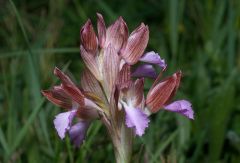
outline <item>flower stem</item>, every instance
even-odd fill
[[[127,126],[122,126],[121,131],[117,133],[119,134],[113,134],[116,135],[112,137],[113,139],[114,149],[116,162],[119,163],[130,163],[131,159],[132,151],[132,147],[133,137],[132,130],[128,128],[125,127]]]

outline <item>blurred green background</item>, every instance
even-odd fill
[[[53,76],[53,70],[55,66],[72,73],[76,80],[79,81],[81,71],[84,66],[79,54],[79,30],[89,17],[96,26],[96,12],[102,13],[108,26],[119,16],[123,16],[131,31],[142,22],[149,25],[150,31],[150,39],[148,49],[158,52],[168,63],[167,75],[181,69],[184,74],[180,90],[177,95],[177,99],[186,98],[192,102],[195,113],[195,120],[191,121],[179,115],[162,111],[151,117],[151,123],[144,136],[135,140],[133,162],[139,162],[200,163],[205,162],[210,163],[221,162],[240,163],[240,157],[240,57],[240,0],[137,0],[133,1],[111,0],[49,0],[16,0],[12,1],[2,0],[0,4],[0,148],[0,162],[28,162],[32,163],[53,162],[113,162],[114,158],[113,148],[103,126],[96,120],[88,132],[87,140],[79,150],[72,147],[68,138],[62,141],[58,138],[52,122],[55,116],[60,110],[42,97],[40,93],[40,89],[47,89],[57,82],[57,78]]]

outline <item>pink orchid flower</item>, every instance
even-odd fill
[[[61,85],[53,87],[53,89],[42,91],[43,95],[50,101],[60,107],[66,109],[66,111],[57,115],[54,120],[54,124],[60,138],[63,139],[67,132],[73,143],[78,147],[82,144],[89,126],[92,121],[98,119],[102,121],[107,128],[114,145],[117,162],[123,161],[128,162],[131,154],[131,140],[135,135],[142,136],[149,125],[150,120],[148,116],[161,110],[165,110],[178,113],[190,119],[194,119],[194,114],[190,102],[186,100],[171,101],[179,87],[182,74],[180,70],[169,77],[160,81],[161,74],[166,70],[167,66],[164,60],[156,53],[152,51],[144,54],[149,38],[149,31],[148,26],[142,23],[129,35],[127,26],[122,17],[116,20],[113,24],[106,28],[104,20],[101,14],[97,14],[98,20],[97,25],[98,37],[94,31],[91,21],[87,21],[80,31],[81,44],[80,49],[81,56],[87,68],[83,72],[81,78],[80,86],[75,85],[70,78],[56,67],[54,73],[61,81]],[[155,80],[146,97],[144,97],[144,80],[147,76]],[[139,62],[143,63],[134,70],[136,71],[131,71],[133,65]],[[161,67],[161,72],[158,76],[153,66]]]

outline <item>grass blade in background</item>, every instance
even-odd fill
[[[222,83],[221,87],[215,92],[215,95],[212,100],[208,109],[209,109],[210,114],[209,115],[209,123],[210,127],[209,138],[209,162],[218,162],[220,158],[220,155],[222,151],[224,142],[226,136],[227,128],[230,118],[231,113],[232,113],[235,101],[235,87],[236,71],[233,71],[230,75],[228,79]]]

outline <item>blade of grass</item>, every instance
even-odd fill
[[[41,98],[41,100],[39,104],[34,108],[28,119],[20,131],[19,131],[17,136],[10,150],[8,157],[11,156],[11,155],[16,149],[20,144],[24,137],[27,133],[28,129],[32,124],[36,118],[41,108],[44,103],[44,98]],[[69,62],[64,66],[63,71],[65,71],[70,64],[72,62]],[[56,83],[57,79],[56,80],[55,78],[54,83]]]
[[[169,144],[174,140],[177,135],[179,131],[177,130],[175,131],[169,136],[167,140],[166,140],[158,147],[156,151],[151,158],[150,162],[152,163],[157,162],[158,159],[160,155]]]
[[[87,135],[87,141],[84,143],[82,148],[85,149],[81,152],[81,156],[80,156],[83,161],[84,159],[85,158],[86,158],[87,153],[91,151],[90,145],[91,146],[93,144],[94,140],[95,139],[97,134],[102,126],[103,125],[99,122],[94,122],[94,125],[91,125]]]
[[[79,48],[54,48],[50,49],[33,49],[32,52],[35,53],[47,54],[52,53],[58,53],[62,54],[63,52],[63,54],[70,53],[75,53],[79,52]],[[2,52],[0,56],[0,59],[14,57],[20,57],[28,55],[27,51],[25,50],[21,51],[9,52]]]
[[[236,33],[234,27],[235,11],[233,7],[232,8],[232,4],[233,3],[229,2],[228,9],[228,34],[227,38],[228,40],[227,44],[228,60],[228,67],[230,72],[233,68],[234,64],[235,52],[236,54],[235,49],[235,43]]]
[[[70,163],[74,163],[74,159],[72,150],[70,149],[72,149],[71,146],[71,142],[69,138],[67,138],[66,141],[67,151],[69,159],[69,161]]]
[[[118,17],[117,16],[113,10],[103,1],[96,1],[98,4],[103,10],[104,11],[105,11],[108,16],[112,22],[114,20]]]
[[[24,27],[19,13],[13,1],[11,0],[9,0],[11,6],[15,14],[19,25],[21,29],[22,33],[24,37],[24,39],[28,48],[29,53],[32,63],[33,61],[32,54],[33,56],[33,54],[31,50],[30,42],[27,36],[27,34]]]
[[[237,72],[238,71],[233,71],[230,75],[229,77],[222,85],[216,93],[211,102],[209,109],[211,111],[209,116],[211,116],[210,121],[210,131],[209,136],[210,134],[209,141],[209,161],[211,162],[215,162],[219,161],[219,158],[222,150],[226,132],[226,128],[229,121],[230,115],[231,114],[235,99],[235,79]]]
[[[179,12],[178,8],[179,4],[177,3],[180,3],[176,0],[170,0],[169,3],[170,3],[169,6],[170,7],[169,11],[169,15],[170,19],[169,18],[170,28],[170,40],[171,50],[173,58],[172,62],[174,66],[176,63],[177,56],[176,52],[177,54],[178,43],[177,45],[178,41],[178,21],[179,23],[178,16],[178,10]]]
[[[40,103],[39,104],[39,105],[34,108],[32,113],[30,114],[29,118],[26,122],[22,129],[19,132],[19,133],[16,138],[14,142],[13,141],[13,146],[11,148],[9,157],[12,153],[13,153],[20,144],[23,139],[24,138],[26,134],[28,129],[34,121],[36,118],[39,112],[42,107],[42,104],[43,106],[45,100],[42,98]]]
[[[22,20],[18,11],[15,5],[12,0],[9,0],[10,3],[15,14],[19,25],[23,34],[24,38],[25,41],[28,48],[29,54],[27,57],[27,70],[29,71],[30,77],[30,79],[28,75],[27,77],[27,81],[32,79],[33,80],[29,83],[30,87],[31,92],[32,90],[33,101],[33,105],[35,106],[41,102],[40,85],[38,77],[38,75],[36,67],[36,63],[34,62],[33,55],[30,44],[30,42],[24,27],[23,24]],[[38,136],[39,138],[44,137],[50,149],[52,149],[50,142],[50,139],[48,134],[47,131],[46,116],[45,118],[44,112],[40,112],[39,116],[40,124],[40,129],[38,133]],[[40,132],[41,131],[41,134]],[[41,136],[42,135],[44,136]]]
[[[8,155],[9,155],[10,150],[7,142],[5,138],[4,134],[1,127],[0,130],[0,142],[7,156]]]

